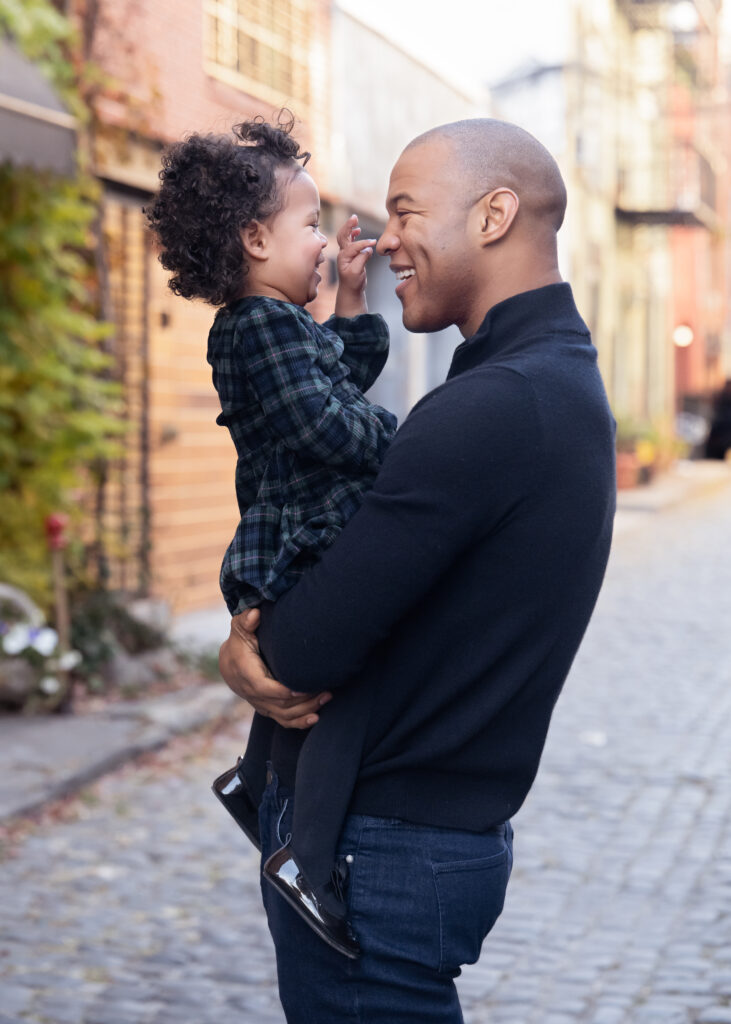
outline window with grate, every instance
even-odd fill
[[[309,61],[310,17],[308,0],[204,0],[205,30],[205,64],[207,72],[253,95],[275,103],[294,102],[300,107],[309,103]]]

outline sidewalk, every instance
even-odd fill
[[[243,712],[242,703],[223,683],[207,683],[146,700],[111,703],[102,711],[80,716],[64,715],[25,717],[14,715],[0,715],[0,821],[22,816],[75,791],[95,779],[143,753],[163,746],[174,736]],[[679,462],[668,472],[645,487],[619,492],[615,534],[619,535],[646,523],[648,516],[731,485],[731,464],[720,462]],[[211,638],[210,624],[223,622],[217,611],[196,613],[176,623],[174,635]]]
[[[701,497],[731,484],[731,462],[706,460],[702,461],[679,460],[670,470],[653,480],[650,484],[618,492],[615,525],[615,536],[645,522],[647,515],[663,511],[691,499]]]
[[[206,682],[150,699],[110,703],[103,711],[82,715],[0,716],[0,821],[26,815],[48,803],[70,794],[92,781],[146,752],[160,748],[175,736],[223,719],[245,714],[243,702],[222,683]]]

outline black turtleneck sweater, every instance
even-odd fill
[[[300,753],[295,784],[315,801],[318,779],[336,779],[344,792],[336,818],[345,810],[446,827],[483,830],[512,816],[520,807],[535,777],[553,708],[592,613],[607,564],[615,505],[614,424],[597,366],[597,354],[566,283],[513,296],[491,309],[476,334],[458,346],[446,381],[419,401],[395,436],[371,492],[330,549],[290,592],[261,610],[260,645],[275,678],[297,691],[333,690],[334,700],[322,710],[320,722],[306,734],[275,728],[274,761]]]

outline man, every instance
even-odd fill
[[[608,557],[614,510],[614,427],[588,332],[558,271],[556,238],[567,198],[558,167],[538,141],[516,126],[482,118],[441,126],[412,141],[393,168],[387,200],[388,222],[376,248],[390,259],[407,329],[424,333],[456,324],[466,339],[456,350],[447,381],[420,401],[397,433],[371,492],[328,552],[278,604],[262,607],[259,641],[276,683],[257,657],[257,611],[235,619],[220,658],[221,672],[231,688],[274,722],[267,787],[259,810],[264,857],[288,840],[293,804],[313,761],[330,774],[348,773],[347,741],[336,729],[348,704],[367,696],[368,723],[355,768],[338,849],[345,871],[336,874],[362,954],[352,961],[322,942],[272,886],[262,886],[277,955],[280,991],[288,1022],[460,1022],[462,1018],[453,978],[479,955],[482,941],[501,911],[512,860],[511,817],[521,805],[536,774],[552,710],[595,605]]]

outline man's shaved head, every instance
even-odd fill
[[[566,189],[556,161],[542,144],[528,132],[513,124],[489,118],[474,118],[455,122],[436,127],[417,137],[407,146],[408,150],[441,138],[449,143],[460,168],[460,180],[454,184],[463,192],[466,207],[487,193],[501,187],[510,188],[518,197],[523,215],[534,222],[543,222],[557,232],[563,221],[566,205]]]
[[[388,219],[376,251],[389,256],[391,268],[398,277],[396,295],[402,303],[404,326],[416,332],[438,331],[454,323],[466,338],[474,334],[490,308],[511,296],[560,282],[557,236],[566,209],[566,190],[556,161],[534,137],[515,125],[492,119],[469,119],[439,126],[417,137],[406,147],[392,169],[386,201]]]

